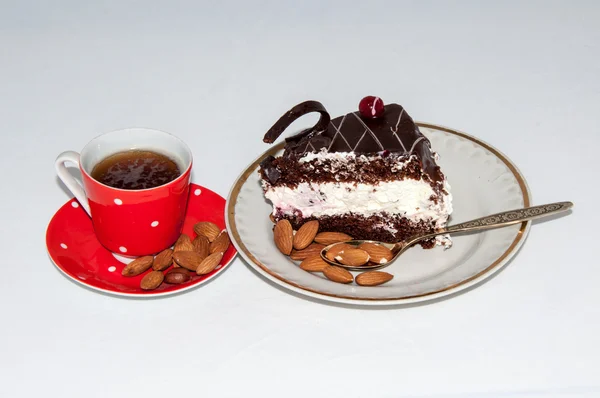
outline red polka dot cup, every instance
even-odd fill
[[[55,164],[58,176],[72,193],[91,218],[95,233],[100,243],[114,253],[130,257],[155,254],[172,245],[180,235],[183,225],[187,202],[192,164],[192,154],[187,145],[175,136],[161,131],[139,128],[133,128],[106,133],[95,138],[86,145],[81,152],[65,151],[58,156]],[[154,188],[134,190],[120,189],[103,184],[91,177],[94,166],[107,157],[113,154],[134,149],[153,151],[165,155],[174,161],[182,173],[175,179],[168,183]],[[82,176],[83,188],[72,176],[65,165],[66,162],[75,163],[79,168]]]

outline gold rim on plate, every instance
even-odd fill
[[[497,258],[492,264],[476,274],[444,288],[420,294],[387,298],[365,297],[358,297],[327,293],[293,282],[274,272],[268,267],[259,261],[248,249],[240,237],[235,219],[235,209],[240,191],[250,175],[255,172],[259,164],[266,156],[274,155],[284,147],[285,142],[281,142],[267,151],[250,165],[241,175],[231,190],[226,209],[226,219],[229,227],[232,240],[236,245],[240,254],[244,254],[248,258],[266,274],[290,286],[313,294],[310,296],[324,296],[353,301],[357,303],[364,301],[370,302],[377,301],[401,304],[404,300],[413,302],[417,299],[437,298],[432,296],[438,296],[443,293],[449,294],[453,291],[470,283],[495,270],[501,268],[507,258],[523,241],[531,221],[523,222],[516,236],[504,253]],[[530,195],[526,181],[514,164],[502,153],[490,145],[468,134],[445,127],[429,123],[415,122],[420,127],[442,131],[474,142],[492,153],[505,164],[517,180],[523,196],[524,207],[530,207]]]

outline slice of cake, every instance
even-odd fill
[[[432,232],[444,227],[452,211],[451,196],[448,182],[436,162],[437,154],[432,151],[430,142],[420,131],[403,107],[397,104],[384,105],[378,97],[366,97],[359,103],[359,110],[331,120],[321,102],[308,101],[295,106],[277,121],[264,137],[264,142],[273,143],[292,122],[306,113],[319,112],[321,116],[316,125],[286,139],[284,154],[278,157],[269,156],[261,162],[259,171],[265,196],[273,205],[274,220],[288,219],[295,229],[310,220],[318,220],[321,231],[345,232],[354,238],[391,242],[403,241],[412,236]],[[431,248],[437,243],[449,247],[451,242],[447,235],[423,242],[423,247]]]

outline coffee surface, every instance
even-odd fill
[[[142,150],[131,150],[117,153],[109,156],[100,161],[93,169],[91,175],[94,179],[105,185],[115,188],[131,190],[148,189],[163,185],[175,179],[181,175],[181,171],[175,162],[167,156],[152,151]]]

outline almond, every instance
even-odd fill
[[[195,271],[204,259],[201,255],[196,252],[192,251],[180,251],[173,254],[173,258],[178,265],[191,271]]]
[[[174,252],[185,251],[193,251],[193,246],[189,236],[185,234],[181,234],[174,245],[174,249],[173,250]]]
[[[385,272],[377,271],[370,271],[362,273],[356,277],[356,284],[363,286],[375,286],[380,285],[389,281],[393,279],[393,275]]]
[[[206,236],[211,243],[216,237],[220,234],[221,230],[217,225],[211,222],[199,222],[194,225],[193,229],[197,235]]]
[[[153,261],[152,269],[158,271],[162,271],[168,268],[172,263],[172,256],[173,250],[169,249],[165,249],[156,256]]]
[[[155,289],[161,285],[164,279],[164,274],[160,271],[156,271],[154,270],[145,275],[142,279],[140,283],[140,287],[144,290],[151,290]]]
[[[325,245],[330,245],[334,243],[352,241],[352,237],[344,233],[336,232],[320,232],[315,236],[314,241]]]
[[[369,254],[370,261],[379,264],[385,264],[390,261],[393,257],[392,251],[385,246],[373,243],[365,242],[357,247],[365,251]]]
[[[124,267],[122,271],[122,275],[126,277],[130,277],[138,275],[146,271],[152,266],[154,258],[151,256],[144,256],[135,259]]]
[[[274,228],[274,240],[277,247],[282,253],[286,255],[290,255],[293,245],[293,231],[292,227],[290,223],[287,219],[283,219],[278,221]]]
[[[359,249],[354,248],[352,249],[348,249],[344,250],[337,255],[336,258],[340,263],[350,266],[361,266],[365,264],[369,261],[369,255],[366,251]]]
[[[331,261],[336,261],[336,256],[337,256],[342,252],[345,250],[350,249],[356,249],[356,247],[352,245],[345,243],[338,243],[340,244],[336,244],[329,249],[326,253],[326,257]]]
[[[306,271],[311,272],[321,272],[330,265],[322,259],[320,255],[312,255],[304,260],[300,265],[300,268]]]
[[[220,233],[216,239],[211,243],[210,244],[209,250],[210,254],[217,252],[221,252],[222,253],[226,252],[229,247],[230,243],[230,240],[227,232],[225,230]]]
[[[340,267],[328,265],[327,267],[322,270],[323,274],[329,279],[335,282],[341,283],[345,283],[345,284],[353,282],[353,277],[351,273],[345,269]]]
[[[179,284],[184,283],[190,280],[191,276],[189,271],[183,268],[173,268],[167,272],[164,278],[164,282],[171,284]]]
[[[269,217],[270,221],[275,224],[276,223],[275,218],[273,214],[270,214]]]
[[[301,250],[309,246],[313,241],[318,231],[319,227],[319,222],[315,220],[306,223],[302,225],[296,233],[293,238],[293,247],[298,250]]]
[[[301,261],[311,256],[316,254],[318,255],[325,246],[321,244],[315,243],[309,244],[309,246],[302,250],[292,250],[290,255],[290,259],[297,261]]]
[[[197,268],[195,272],[199,275],[207,274],[214,270],[218,266],[221,261],[223,256],[223,252],[216,252],[205,258]]]
[[[195,252],[196,252],[201,255],[203,259],[207,257],[210,253],[210,246],[211,244],[206,236],[202,235],[198,235],[192,242],[193,247]]]

